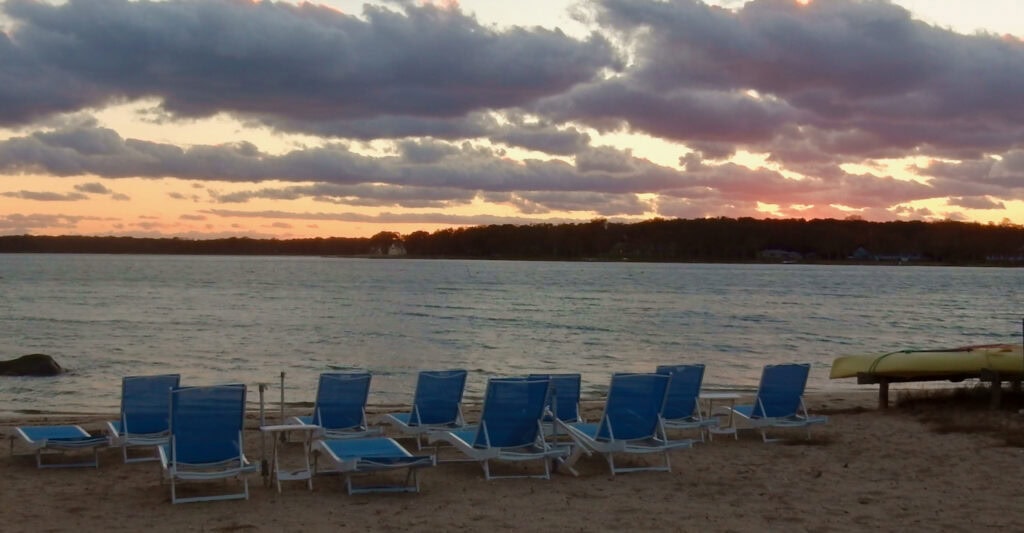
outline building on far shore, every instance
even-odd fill
[[[802,253],[787,250],[777,249],[767,249],[761,251],[759,255],[762,260],[766,260],[786,262],[795,262],[803,259]]]
[[[922,254],[914,253],[882,254],[873,254],[863,247],[858,247],[848,259],[858,261],[872,261],[898,263],[918,262],[923,260]]]

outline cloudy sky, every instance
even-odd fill
[[[345,0],[309,3],[208,0],[131,1],[121,0],[0,0],[0,233],[216,237],[369,236],[380,231],[410,232],[465,225],[720,216],[973,221],[1024,224],[1024,5],[1020,0],[768,0],[406,1],[369,3]]]

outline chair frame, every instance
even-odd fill
[[[556,420],[556,424],[572,438],[576,445],[567,465],[572,468],[581,455],[590,455],[597,453],[604,456],[612,474],[642,471],[671,471],[671,463],[669,454],[671,450],[692,447],[694,441],[690,439],[672,441],[668,439],[661,413],[664,405],[669,380],[669,376],[661,374],[641,374],[617,373],[612,376],[604,411],[598,423],[567,423]],[[615,427],[617,423],[618,413],[622,412],[620,396],[623,381],[649,382],[642,388],[661,398],[651,399],[657,402],[657,408],[653,411],[652,430],[647,434],[634,438],[617,438]],[[636,467],[618,467],[615,463],[616,453],[637,454],[661,453],[664,461],[659,465]]]
[[[551,385],[545,405],[545,413],[541,423],[545,435],[558,439],[558,426],[553,422],[557,418],[564,422],[585,422],[581,407],[581,392],[582,376],[578,373],[558,373],[554,374],[529,374],[526,379],[550,379]],[[565,407],[567,403],[571,406],[573,416],[565,416]],[[570,394],[564,394],[567,389]]]
[[[317,474],[332,473],[341,473],[344,477],[347,494],[405,492],[418,493],[420,489],[418,470],[423,467],[436,466],[436,459],[434,455],[420,456],[412,455],[394,439],[387,437],[372,437],[357,439],[321,439],[314,442],[314,470]],[[407,469],[405,481],[400,484],[370,485],[356,486],[352,479],[357,476],[367,476],[376,472]],[[319,469],[319,461],[321,457],[330,462],[333,468],[328,470]],[[352,450],[340,456],[337,451],[346,451],[345,448],[363,448],[363,450]]]
[[[663,423],[666,430],[697,430],[700,443],[711,439],[711,433],[713,429],[718,427],[720,423],[717,418],[708,416],[704,413],[700,400],[700,394],[706,365],[700,364],[685,364],[683,365],[661,365],[656,368],[656,373],[669,375],[671,378],[669,382],[665,405],[662,410]],[[671,418],[665,414],[673,409],[672,400],[677,400],[684,406],[692,406],[689,413]],[[685,412],[687,408],[683,407],[681,411]]]
[[[316,438],[334,439],[357,438],[376,436],[382,434],[382,429],[378,427],[370,427],[367,422],[366,409],[372,375],[368,372],[329,372],[320,374],[318,381],[317,396],[312,415],[292,417],[288,423],[299,425],[316,425],[322,429],[316,434]],[[360,412],[358,416],[359,421],[352,425],[344,427],[336,427],[326,424],[321,409],[325,403],[320,395],[325,394],[323,390],[325,386],[345,386],[351,383],[362,386]]]
[[[488,382],[479,424],[458,430],[432,432],[428,434],[428,443],[447,442],[471,460],[480,463],[486,480],[523,478],[550,479],[553,461],[562,461],[571,451],[566,447],[548,442],[545,437],[541,421],[550,384],[549,379],[507,378],[490,378]],[[515,445],[502,446],[500,442],[494,443],[491,434],[500,424],[490,422],[496,413],[516,412],[512,409],[508,409],[496,399],[503,396],[501,389],[511,389],[524,388],[528,404],[526,410],[521,410],[521,423],[535,424],[535,430]],[[490,464],[491,460],[514,462],[541,460],[544,468],[543,474],[505,475],[492,474]],[[534,389],[543,387],[543,394],[535,398],[530,397]]]
[[[745,422],[745,426],[736,429],[759,429],[764,443],[779,442],[781,438],[769,438],[766,431],[770,428],[806,428],[806,439],[810,438],[810,430],[812,425],[827,424],[828,416],[811,416],[808,412],[804,399],[804,392],[809,374],[810,364],[806,363],[785,363],[787,364],[766,365],[763,370],[757,393],[753,404],[736,406],[731,407],[732,412]],[[764,396],[775,384],[772,379],[783,379],[774,377],[785,372],[799,372],[803,376],[798,388],[792,391],[786,390],[782,400],[795,406],[781,413],[771,412],[776,410],[774,403],[765,401]]]
[[[120,416],[119,421],[107,421],[110,438],[110,445],[121,448],[124,464],[141,462],[158,461],[159,455],[155,448],[167,443],[170,435],[169,424],[169,417],[165,419],[164,429],[156,432],[138,433],[133,432],[129,420],[135,417],[131,411],[138,406],[132,404],[131,396],[129,389],[140,386],[159,387],[167,386],[164,396],[164,416],[168,417],[169,407],[170,390],[180,385],[180,374],[164,374],[145,376],[127,376],[122,379],[122,394]],[[129,450],[133,447],[152,447],[155,453],[149,456],[137,457],[129,457]]]
[[[258,471],[260,464],[249,463],[244,453],[244,424],[246,387],[242,383],[201,387],[178,387],[170,391],[171,398],[170,415],[170,437],[168,443],[158,448],[163,472],[161,480],[170,479],[171,504],[206,501],[244,499],[249,499],[248,474]],[[181,429],[174,424],[178,420],[175,407],[181,402],[202,402],[204,395],[225,389],[231,389],[239,395],[237,402],[229,397],[230,403],[222,399],[216,400],[224,403],[225,409],[237,409],[237,439],[232,442],[237,448],[237,454],[219,460],[199,462],[190,462],[186,459],[180,461],[179,439],[188,440],[197,436],[183,434]],[[219,480],[217,479],[241,478],[244,487],[241,492],[189,497],[177,497],[177,482]],[[190,397],[195,395],[199,400]]]
[[[15,434],[10,437],[10,454],[15,456],[14,443],[17,437],[31,449],[36,461],[36,465],[38,469],[53,468],[99,467],[98,449],[109,445],[109,439],[105,436],[94,436],[78,425],[52,425],[50,426],[23,426],[15,428]],[[49,455],[59,455],[67,458],[68,452],[87,449],[92,449],[92,461],[64,462],[45,462],[43,457]]]
[[[416,437],[417,449],[422,449],[422,439],[431,431],[454,429],[462,428],[466,425],[461,405],[465,388],[465,384],[468,372],[462,369],[448,370],[422,371],[418,374],[417,385],[409,413],[390,413],[385,415],[384,421],[393,425],[402,433]],[[448,390],[457,390],[457,394],[445,400],[454,399],[455,417],[447,421],[425,423],[422,419],[424,410],[421,406],[424,402],[424,391],[434,386],[443,386]],[[431,384],[432,380],[439,382]]]

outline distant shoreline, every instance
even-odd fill
[[[714,259],[700,260],[629,258],[592,258],[588,257],[570,258],[499,256],[484,257],[462,256],[430,256],[408,255],[395,256],[368,254],[265,253],[195,252],[149,252],[129,251],[121,252],[99,251],[12,251],[0,250],[0,255],[104,255],[117,256],[140,255],[144,256],[241,257],[317,257],[329,259],[402,260],[439,260],[542,262],[586,263],[687,264],[710,264],[820,266],[902,266],[935,267],[1000,268],[1024,268],[1024,262],[988,262],[968,263],[925,261],[902,262],[890,261],[822,260],[791,261]]]
[[[160,237],[0,235],[0,253],[88,253],[101,254],[313,256],[324,257],[446,259],[550,261],[585,261],[759,264],[834,264],[952,266],[1024,266],[1024,226],[1013,224],[988,225],[952,221],[930,222],[912,221],[874,222],[830,219],[794,220],[708,218],[704,219],[658,219],[634,223],[617,223],[602,219],[578,223],[521,225],[496,225],[444,229],[429,233],[420,230],[407,235],[384,231],[370,237],[346,237],[271,239],[236,237],[203,240]]]

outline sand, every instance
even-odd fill
[[[623,530],[689,531],[951,531],[1024,531],[1024,448],[1007,445],[998,428],[1018,432],[1022,417],[1013,411],[984,414],[984,427],[961,421],[959,429],[938,431],[917,409],[876,410],[873,393],[809,398],[811,413],[830,415],[829,425],[814,427],[810,441],[799,431],[778,432],[786,441],[764,444],[756,433],[742,433],[739,440],[723,438],[671,453],[673,472],[641,472],[610,476],[603,458],[581,459],[578,478],[561,472],[550,480],[522,479],[485,481],[477,463],[444,464],[421,471],[421,493],[347,495],[340,477],[318,476],[310,493],[300,482],[287,483],[282,494],[266,486],[258,474],[250,477],[251,499],[171,505],[168,486],[159,484],[159,463],[123,464],[117,448],[101,451],[101,468],[37,470],[31,456],[3,454],[0,460],[0,528],[4,531],[336,531],[341,529],[397,531],[458,530],[618,531]],[[108,416],[35,415],[0,421],[0,431],[7,437],[18,424],[79,423],[89,430],[100,430]],[[977,412],[936,405],[934,418],[968,421],[978,418]],[[260,459],[260,436],[253,418],[245,446],[250,459]],[[290,461],[302,456],[300,444],[284,447]],[[588,406],[591,417],[600,406]],[[642,464],[647,458],[624,460]]]

